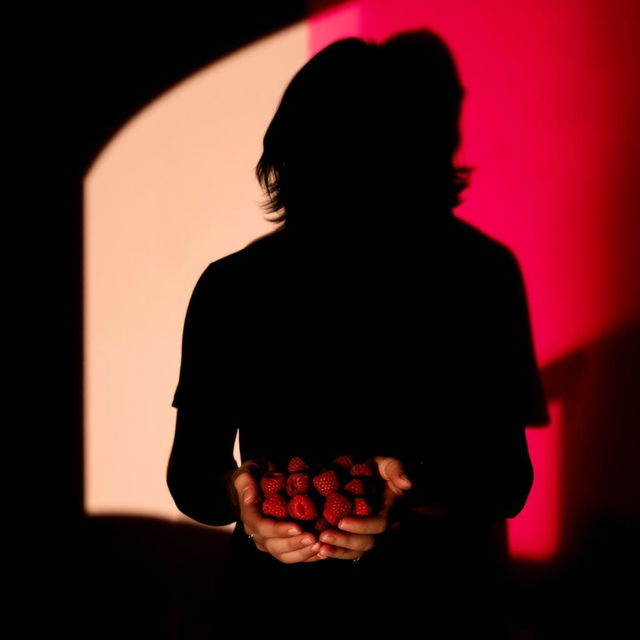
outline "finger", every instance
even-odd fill
[[[295,551],[308,548],[313,545],[315,546],[314,554],[320,547],[313,535],[308,533],[294,537],[284,538],[267,538],[263,537],[258,533],[253,533],[251,540],[260,551],[269,553],[275,556],[279,555],[285,552]],[[245,526],[245,533],[250,529]]]
[[[386,529],[386,518],[382,516],[373,516],[369,517],[365,517],[351,518],[347,517],[341,519],[338,525],[339,529],[350,533],[361,534],[376,534],[383,533]]]
[[[278,555],[307,548],[317,542],[315,536],[309,533],[306,533],[302,535],[284,538],[268,538],[264,539],[264,545],[272,555]]]
[[[326,544],[323,543],[317,555],[321,558],[331,558],[348,560],[358,558],[365,554],[363,551],[353,550]]]
[[[349,534],[334,530],[325,530],[320,536],[320,542],[339,547],[357,551],[367,551],[374,547],[374,539],[373,535],[365,534]]]
[[[377,456],[375,459],[378,465],[380,475],[391,483],[393,488],[397,488],[400,492],[411,488],[412,484],[411,482],[404,472],[404,469],[401,461],[395,458]]]
[[[258,458],[246,461],[239,467],[235,471],[233,475],[233,483],[238,493],[241,502],[250,503],[256,499],[259,495],[258,487],[259,483],[259,478],[267,472],[275,469],[274,464],[266,458]]]
[[[256,481],[248,471],[238,473],[234,481],[234,486],[237,492],[241,504],[244,505],[255,503],[258,497],[258,490]]]
[[[278,560],[286,564],[302,562],[314,562],[323,559],[317,555],[319,550],[321,547],[320,543],[316,543],[298,550],[288,552],[275,556]]]
[[[241,518],[245,526],[245,531],[249,534],[258,535],[261,539],[274,538],[284,538],[301,535],[302,531],[299,525],[290,521],[278,521],[271,518],[267,518],[262,515],[257,505],[244,505],[241,511]]]

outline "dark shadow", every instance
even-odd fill
[[[637,453],[640,449],[640,400],[637,389],[640,378],[640,324],[635,323],[623,327],[588,344],[545,367],[543,377],[548,399],[562,404],[560,508],[561,547],[558,556],[545,563],[531,563],[512,560],[509,564],[511,609],[514,626],[529,638],[571,637],[598,630],[611,637],[623,637],[635,623],[635,603],[632,599],[633,590],[628,587],[639,569],[637,541],[640,536],[640,469],[637,463]]]
[[[128,516],[100,516],[87,518],[83,532],[86,554],[79,569],[78,582],[82,586],[73,600],[66,603],[57,615],[66,619],[65,629],[77,631],[81,637],[103,638],[112,637],[144,637],[182,639],[215,637],[213,624],[225,613],[217,607],[214,597],[217,581],[229,540],[229,534],[224,530],[201,526],[195,523],[174,523],[151,518]]]

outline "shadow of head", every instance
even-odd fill
[[[469,169],[454,166],[454,156],[460,144],[459,119],[464,92],[451,51],[438,35],[425,29],[399,33],[380,43],[353,37],[336,41],[312,57],[295,75],[287,87],[263,140],[263,152],[256,167],[256,174],[268,197],[263,205],[268,212],[279,214],[272,222],[283,222],[292,229],[360,230],[364,227],[406,229],[423,223],[428,225],[460,203],[459,193],[466,187]]]

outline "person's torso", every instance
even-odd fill
[[[238,407],[242,459],[265,456],[283,460],[294,455],[332,456],[350,453],[367,455],[394,455],[427,442],[434,424],[439,432],[462,419],[461,413],[482,398],[482,379],[490,379],[490,321],[485,309],[490,305],[492,258],[499,252],[498,243],[461,222],[454,221],[432,237],[393,244],[350,246],[341,254],[326,246],[316,246],[279,232],[266,236],[227,259],[233,289],[232,330],[234,334],[222,339],[235,340],[238,366]]]

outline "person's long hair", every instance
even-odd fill
[[[268,198],[260,205],[268,212],[277,214],[271,221],[293,229],[319,229],[327,224],[339,233],[339,229],[359,225],[376,215],[386,226],[424,224],[441,214],[449,214],[461,201],[460,194],[468,185],[472,168],[456,166],[454,157],[460,143],[459,120],[464,93],[452,55],[443,40],[431,31],[422,29],[396,34],[380,44],[353,37],[334,42],[312,57],[295,75],[287,87],[263,140],[263,152],[255,168],[255,174]]]

